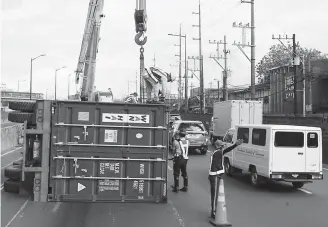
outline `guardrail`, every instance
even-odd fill
[[[23,126],[22,124],[18,124],[16,125],[10,126],[2,128],[1,129],[1,149],[2,151],[5,150],[12,148],[19,145],[22,145],[23,141]]]

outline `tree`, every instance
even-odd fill
[[[278,45],[272,45],[269,50],[269,51],[261,60],[257,65],[256,68],[257,76],[259,84],[260,83],[269,83],[269,78],[268,71],[273,68],[291,64],[293,48],[290,44],[285,46],[281,44],[276,44]],[[328,55],[327,54],[323,54],[321,51],[314,49],[303,48],[298,44],[296,48],[296,52],[298,56],[305,56],[305,60],[311,57],[311,59],[327,59]]]

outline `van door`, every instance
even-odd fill
[[[320,157],[321,149],[322,149],[320,145],[320,134],[317,132],[311,131],[307,131],[306,146],[306,172],[320,172]]]
[[[272,172],[305,172],[306,170],[305,165],[306,167],[306,147],[305,140],[306,134],[304,131],[300,131],[292,130],[294,131],[280,130],[273,130],[273,137]]]

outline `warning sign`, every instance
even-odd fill
[[[126,119],[127,115],[125,114],[109,113],[103,113],[102,116],[102,122],[112,122],[121,123],[126,122]]]
[[[117,143],[117,130],[105,130],[104,142],[109,143]]]

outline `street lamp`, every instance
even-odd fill
[[[55,100],[58,100],[56,99],[57,95],[56,97],[57,90],[56,92],[57,88],[57,71],[59,71],[61,69],[66,68],[66,66],[62,66],[62,67],[55,70]]]
[[[32,73],[33,65],[33,61],[40,57],[47,56],[44,54],[42,54],[36,57],[32,58],[31,57],[30,64],[30,101],[32,98],[32,76],[33,78]]]

